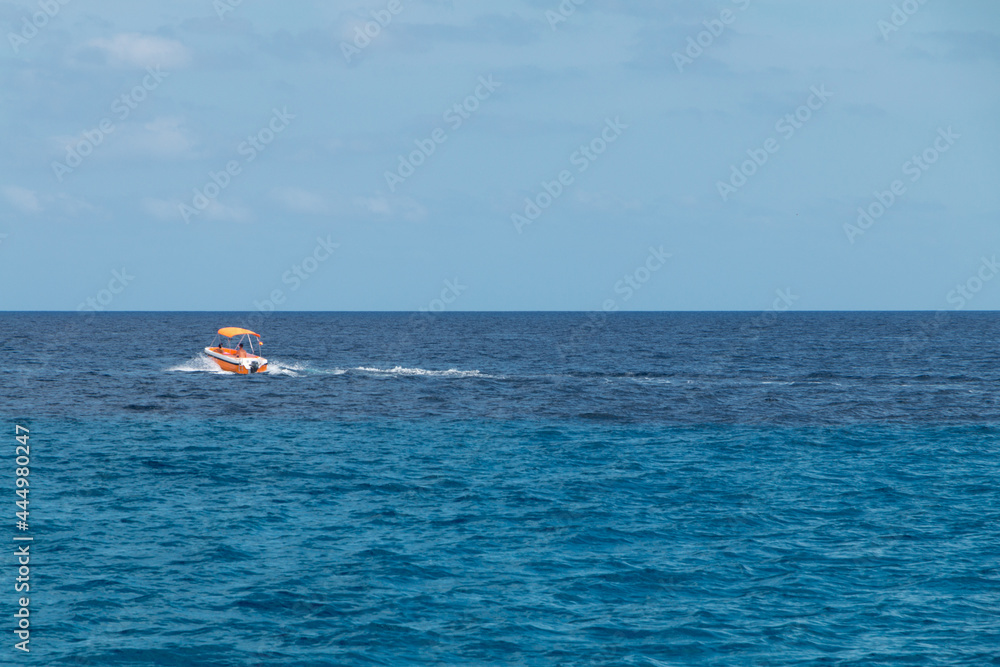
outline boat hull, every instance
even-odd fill
[[[253,374],[267,371],[267,360],[260,356],[248,354],[244,357],[237,357],[236,352],[220,348],[210,348],[205,348],[206,355],[219,366],[222,370],[237,374]]]

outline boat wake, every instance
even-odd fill
[[[285,362],[271,359],[268,363],[268,369],[265,374],[274,375],[281,375],[293,377],[299,377],[307,375],[342,375],[348,371],[336,368],[332,369],[318,369],[302,363],[294,362]]]
[[[167,372],[203,372],[215,374],[229,374],[207,357],[203,355],[198,355],[182,363],[166,369]]]
[[[453,368],[445,370],[435,370],[397,366],[390,368],[383,368],[364,366],[349,368],[317,368],[304,363],[270,359],[264,375],[296,377],[327,375],[340,376],[348,373],[373,377],[433,377],[459,379],[464,378],[493,378],[498,377],[476,370],[464,370]],[[167,368],[165,372],[201,372],[214,374],[233,375],[223,370],[208,357],[198,355],[177,365]]]
[[[284,363],[280,361],[271,360],[268,367],[267,374],[287,375],[295,377],[322,375],[333,375],[338,376],[347,374],[380,377],[430,377],[453,378],[492,378],[496,376],[485,374],[478,370],[462,370],[453,368],[445,370],[434,370],[396,366],[392,368],[382,368],[366,366],[361,366],[349,368],[317,368],[303,363]]]
[[[405,368],[400,366],[396,366],[390,369],[385,369],[370,367],[358,367],[351,370],[372,374],[380,375],[403,376],[424,376],[437,377],[460,378],[476,377],[477,378],[492,378],[496,376],[485,374],[478,370],[461,370],[452,368],[447,370],[430,370],[418,368]]]

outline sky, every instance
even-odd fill
[[[985,310],[1000,308],[1000,225],[1000,6],[989,0],[490,0],[252,1],[15,0],[0,5],[0,310],[432,310]]]

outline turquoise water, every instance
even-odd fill
[[[32,663],[58,665],[583,664],[670,665],[979,665],[1000,663],[1000,528],[996,335],[1000,320],[990,315],[791,314],[768,320],[752,314],[640,314],[595,321],[585,314],[472,314],[420,319],[407,314],[276,314],[261,327],[272,372],[247,378],[218,373],[194,355],[231,316],[213,314],[1,315],[2,349],[14,368],[0,380],[0,398],[13,469],[13,423],[31,427]],[[162,354],[143,358],[149,328],[172,332]],[[8,619],[16,609],[13,592],[0,597]],[[15,535],[12,482],[9,535]]]

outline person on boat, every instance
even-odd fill
[[[239,343],[237,355],[240,358],[245,358],[247,357],[247,353],[245,351],[243,347],[243,343]]]

